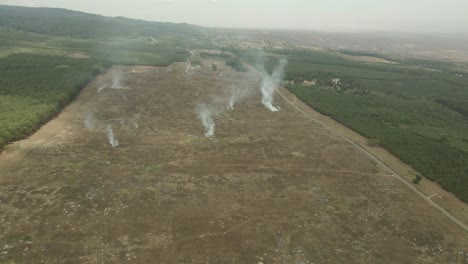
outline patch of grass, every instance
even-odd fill
[[[244,135],[239,135],[239,136],[223,138],[219,139],[221,141],[219,142],[230,144],[246,144],[251,143],[251,141],[249,137]]]
[[[145,164],[142,169],[142,172],[147,174],[156,172],[160,170],[161,170],[162,166],[161,164]]]
[[[17,242],[21,240],[24,241],[33,241],[33,239],[31,235],[22,233],[11,233],[13,234],[8,234],[4,236],[5,240],[10,241],[12,241]]]
[[[83,162],[66,162],[62,164],[62,168],[65,170],[70,171],[78,171],[82,169],[86,164]]]

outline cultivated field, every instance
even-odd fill
[[[468,263],[468,237],[466,232],[406,186],[388,171],[351,143],[305,115],[309,110],[302,103],[295,107],[277,94],[276,103],[282,110],[270,113],[260,102],[258,77],[251,71],[243,73],[236,72],[213,59],[203,61],[204,68],[192,68],[181,62],[167,67],[145,67],[115,66],[87,86],[73,103],[58,116],[29,138],[9,146],[0,158],[0,246],[3,250],[0,263],[298,263]],[[229,89],[241,86],[256,92],[230,110],[218,111],[215,136],[208,139],[196,112],[198,103],[218,101],[229,93]],[[115,90],[110,87],[116,72],[123,76]],[[120,145],[113,147],[109,144],[110,129]],[[293,96],[282,88],[281,93],[292,100]],[[219,63],[216,72],[209,67],[212,63]]]

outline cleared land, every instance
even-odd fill
[[[258,91],[257,76],[249,72],[243,73],[235,72],[219,62],[218,71],[211,70],[212,60],[202,68],[187,71],[186,64],[175,64],[169,67],[114,67],[87,86],[73,103],[54,119],[29,138],[9,146],[0,158],[0,245],[4,246],[1,261],[8,263],[337,263],[465,263],[468,259],[468,239],[465,232],[352,144],[321,125],[314,122],[280,97],[276,98],[281,111],[273,114],[263,107],[258,94],[247,99],[231,111],[226,111],[217,117],[216,137],[212,140],[204,137],[204,130],[195,113],[197,103],[217,96],[221,98],[232,85],[247,85]],[[97,89],[111,82],[114,70],[124,72],[126,77],[122,86],[130,89]],[[120,144],[116,149],[109,146],[106,130],[110,125]]]

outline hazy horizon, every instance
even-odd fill
[[[301,0],[283,1],[285,0],[272,1],[260,0],[253,2],[245,0],[232,1],[228,0],[142,0],[137,2],[126,0],[115,1],[103,0],[97,3],[90,0],[74,1],[52,0],[0,0],[0,4],[15,5],[35,7],[52,7],[63,8],[108,16],[118,16],[155,21],[181,23],[188,23],[202,26],[224,28],[270,29],[340,31],[360,32],[373,31],[439,33],[468,33],[468,17],[465,12],[468,8],[468,1],[456,0],[443,1],[439,0],[416,0],[410,1],[396,0],[389,2],[366,0],[336,0],[325,2]]]

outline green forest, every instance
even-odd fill
[[[100,67],[94,64],[94,60],[82,60],[60,57],[24,54],[19,54],[0,59],[0,93],[0,147],[13,140],[21,139],[28,136],[51,118],[58,114],[64,106],[74,98],[79,92],[94,76],[100,72]]]

